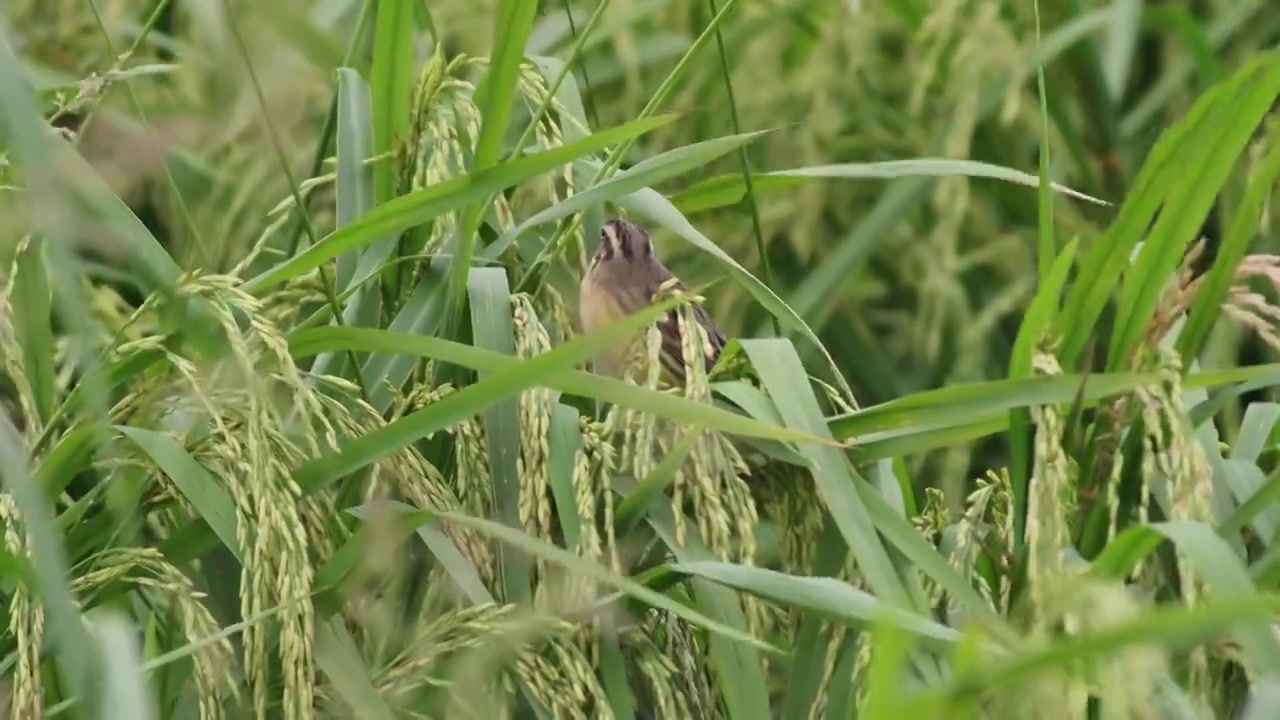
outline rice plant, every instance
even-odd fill
[[[13,718],[899,718],[1263,718],[1280,707],[1277,406],[1266,398],[1280,380],[1280,263],[1271,232],[1279,164],[1280,12],[1260,1],[1022,3],[970,0],[779,4],[610,0],[589,4],[322,1],[281,3],[15,0],[0,25],[0,468],[2,708]],[[663,287],[650,308],[588,333],[578,325],[578,283],[611,216],[640,222],[687,287]],[[709,369],[696,304],[714,314],[730,341]],[[600,372],[595,357],[626,345],[632,353],[616,372]],[[661,359],[676,341],[686,362],[675,383]]]

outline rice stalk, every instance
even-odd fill
[[[152,548],[118,548],[101,553],[93,559],[94,569],[73,579],[72,588],[78,594],[102,588],[114,583],[123,583],[136,586],[152,598],[171,605],[180,618],[184,637],[193,645],[214,637],[221,629],[203,602],[204,594],[196,590],[189,579],[165,560],[160,552]],[[199,717],[203,720],[216,720],[224,716],[223,694],[238,698],[238,687],[232,680],[233,651],[230,641],[224,637],[214,642],[200,645],[192,654],[199,709]]]
[[[1026,528],[1028,595],[1033,626],[1041,627],[1043,609],[1051,605],[1053,593],[1065,571],[1063,551],[1071,544],[1070,518],[1074,517],[1075,501],[1075,474],[1069,457],[1063,447],[1063,417],[1056,406],[1038,406],[1031,408],[1031,420],[1036,429],[1033,465],[1029,486]],[[1047,352],[1039,351],[1032,358],[1032,370],[1037,375],[1059,375],[1062,371],[1055,357]]]
[[[520,454],[517,460],[521,497],[519,507],[520,519],[526,530],[532,535],[549,539],[552,531],[552,513],[549,470],[550,452],[549,438],[553,393],[544,387],[521,392],[518,398],[518,415],[521,432]],[[525,294],[516,294],[511,298],[517,357],[528,359],[551,349],[550,337],[536,315],[531,299]],[[546,563],[538,560],[536,567],[538,574],[545,577]]]
[[[44,613],[33,589],[20,581],[15,586],[11,596],[7,630],[16,643],[17,659],[10,708],[14,718],[41,718],[44,712],[41,650],[44,640]],[[12,495],[0,492],[0,519],[4,524],[5,550],[15,557],[28,557],[26,532]]]

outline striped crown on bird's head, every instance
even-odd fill
[[[647,231],[635,224],[620,218],[616,218],[608,221],[602,226],[599,244],[592,264],[617,260],[634,261],[638,259],[647,260],[653,258],[653,247]]]

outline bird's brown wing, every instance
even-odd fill
[[[672,309],[658,323],[662,339],[661,359],[664,366],[682,385],[685,381],[685,364],[677,310]],[[694,317],[700,325],[709,342],[710,348],[704,355],[704,366],[708,371],[714,366],[727,342],[723,333],[700,303],[694,303],[692,307]],[[682,292],[690,292],[685,284],[677,280],[672,284],[673,288]]]

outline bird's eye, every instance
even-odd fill
[[[604,225],[601,232],[601,240],[600,247],[604,254],[604,259],[609,259],[616,254],[625,251],[627,239],[625,231],[612,221]]]
[[[596,261],[606,261],[612,258],[615,251],[614,242],[614,238],[607,224],[602,230],[599,237],[599,241],[595,255]]]

